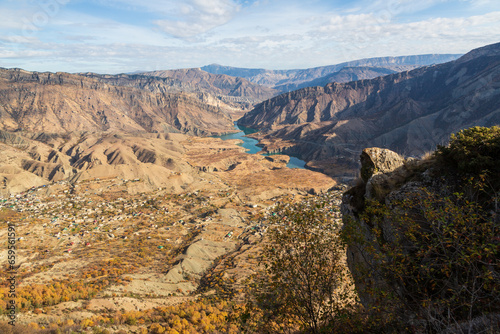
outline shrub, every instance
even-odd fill
[[[439,146],[436,152],[436,156],[440,161],[445,173],[449,174],[451,172],[457,175],[459,180],[463,182],[463,186],[468,185],[472,189],[464,189],[482,193],[478,196],[482,201],[493,196],[495,200],[500,189],[500,165],[497,158],[500,157],[500,127],[495,126],[490,128],[480,127],[474,127],[460,131],[456,134],[451,135],[450,142],[447,147]]]
[[[439,332],[453,324],[464,321],[469,321],[478,316],[500,312],[500,240],[498,236],[499,224],[476,203],[468,201],[463,195],[457,193],[449,197],[442,197],[425,189],[418,189],[406,194],[404,199],[391,201],[388,205],[373,201],[368,203],[361,218],[372,226],[372,230],[375,240],[360,241],[359,234],[356,238],[356,226],[350,226],[344,230],[346,240],[362,244],[364,251],[371,255],[375,262],[370,273],[365,272],[366,278],[377,276],[382,278],[387,284],[383,290],[367,286],[366,291],[385,306],[385,311],[394,312],[400,311],[400,320],[408,321],[408,314],[413,314],[419,320],[426,324],[427,330]]]

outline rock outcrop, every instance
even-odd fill
[[[482,304],[487,305],[488,313],[499,312],[496,290],[500,284],[498,251],[500,244],[496,233],[499,223],[495,189],[497,189],[498,172],[489,173],[485,167],[498,152],[498,128],[493,127],[489,132],[477,127],[461,133],[463,141],[452,148],[442,148],[430,158],[419,160],[413,158],[405,159],[394,152],[378,148],[364,149],[361,155],[361,180],[344,194],[341,207],[344,226],[344,236],[347,241],[347,262],[355,281],[357,291],[361,301],[367,308],[382,307],[405,323],[439,332],[467,324],[475,324],[475,318],[483,315]],[[484,159],[475,159],[476,169],[474,173],[466,172],[456,159],[466,159],[479,156]],[[484,326],[492,326],[493,322],[486,322]],[[491,253],[489,247],[496,250]]]
[[[376,242],[377,238],[375,234],[373,223],[363,217],[366,206],[371,200],[391,207],[393,201],[404,198],[407,194],[420,192],[422,187],[429,187],[439,189],[438,181],[428,176],[431,172],[432,160],[418,160],[413,158],[405,159],[393,151],[379,148],[368,148],[363,150],[360,156],[361,166],[361,179],[358,184],[344,194],[341,209],[343,215],[344,223],[349,224],[355,223],[359,226],[363,241],[379,250],[381,245]],[[360,297],[363,304],[368,305],[373,302],[372,296],[362,293],[369,284],[371,287],[386,288],[384,280],[375,274],[369,279],[361,278],[362,272],[371,271],[376,274],[377,261],[372,251],[366,251],[366,246],[359,243],[350,243],[347,253],[348,264],[357,282],[357,287],[360,292]],[[398,228],[393,221],[384,220],[381,225],[376,227],[381,229],[381,233],[387,242],[395,242],[395,232]]]

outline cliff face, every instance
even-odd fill
[[[357,290],[362,303],[367,306],[377,303],[377,297],[370,293],[375,289],[390,290],[389,285],[378,268],[380,260],[375,252],[371,251],[367,244],[379,251],[383,246],[377,242],[377,228],[382,229],[381,233],[391,242],[395,242],[395,222],[383,221],[379,226],[375,226],[368,217],[363,216],[368,201],[378,201],[390,205],[390,198],[399,198],[409,191],[415,190],[424,185],[421,181],[408,184],[404,186],[407,181],[416,175],[418,161],[412,160],[406,160],[395,152],[386,149],[374,148],[368,148],[363,151],[360,157],[361,163],[361,179],[357,185],[346,192],[343,197],[341,208],[344,224],[348,226],[354,226],[361,236],[354,242],[350,242],[347,252],[347,263],[356,281]]]
[[[362,303],[369,309],[373,307],[392,314],[407,326],[426,328],[428,332],[473,333],[492,327],[498,321],[482,317],[487,313],[492,315],[500,311],[500,297],[497,292],[500,285],[500,241],[497,233],[500,224],[497,194],[499,184],[498,167],[493,162],[498,153],[499,145],[499,128],[488,129],[476,127],[451,138],[452,144],[447,148],[441,148],[435,156],[424,160],[406,159],[388,149],[372,148],[364,149],[361,155],[361,178],[358,183],[344,194],[341,207],[344,226],[344,236],[347,241],[347,262],[355,280],[356,288]],[[498,319],[498,313],[492,317]]]
[[[210,98],[202,93],[194,94],[180,92],[182,85],[172,79],[157,79],[144,77],[118,76],[76,75],[65,73],[39,73],[20,70],[9,70],[1,69],[0,74],[0,129],[14,131],[18,130],[55,133],[78,131],[96,131],[119,130],[134,132],[180,132],[198,135],[209,135],[222,133],[233,130],[232,120],[228,114],[218,106],[207,104],[205,100]]]
[[[436,144],[447,142],[448,135],[460,129],[476,125],[489,126],[500,123],[500,44],[495,44],[470,53],[453,62],[412,70],[370,80],[363,80],[341,84],[331,83],[324,87],[307,88],[281,95],[257,105],[255,109],[244,116],[238,123],[244,126],[267,131],[261,138],[271,142],[276,139],[295,143],[297,151],[305,152],[304,158],[310,160],[328,159],[337,155],[352,156],[352,152],[357,155],[363,147],[377,145],[410,155],[419,155],[435,148]]]

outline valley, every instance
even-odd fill
[[[218,137],[224,140],[233,139],[237,139],[242,141],[241,146],[245,148],[247,153],[252,154],[256,154],[261,152],[261,147],[258,147],[259,141],[247,136],[258,131],[249,128],[239,127],[235,124],[235,130],[240,131],[232,134],[223,135]],[[289,161],[286,166],[289,168],[305,168],[306,162],[290,155],[289,156]]]
[[[142,333],[216,333],[301,332],[313,328],[290,305],[304,297],[295,291],[284,297],[279,284],[319,282],[327,287],[309,289],[314,298],[311,314],[327,314],[327,307],[337,307],[335,317],[314,321],[329,325],[362,327],[369,323],[370,295],[357,295],[363,276],[352,278],[353,258],[361,264],[364,253],[351,247],[372,232],[375,237],[383,218],[372,225],[371,218],[386,212],[377,212],[372,200],[390,198],[388,191],[403,192],[403,184],[414,182],[432,186],[437,156],[429,153],[448,142],[451,134],[474,126],[491,127],[500,123],[500,44],[492,44],[460,56],[453,54],[371,58],[303,70],[260,70],[213,65],[197,68],[118,74],[39,72],[0,68],[0,239],[10,242],[0,247],[0,333]],[[341,238],[344,223],[360,222],[351,244]],[[17,329],[8,326],[10,312],[14,312]],[[288,255],[294,264],[280,267]],[[281,269],[270,276],[268,269],[273,265]],[[299,275],[285,276],[297,268]],[[301,223],[308,230],[296,232]],[[322,250],[315,249],[328,241]]]
[[[6,238],[7,223],[14,224],[16,229],[19,324],[38,328],[65,323],[80,323],[85,320],[176,305],[216,293],[237,296],[244,287],[243,281],[258,269],[259,250],[267,228],[266,220],[274,203],[285,200],[297,201],[336,187],[336,182],[322,174],[306,170],[286,168],[289,157],[277,155],[267,157],[246,153],[239,140],[226,140],[178,135],[154,141],[158,153],[165,147],[177,147],[176,163],[163,170],[152,160],[143,162],[127,160],[126,164],[110,165],[104,169],[98,164],[88,166],[68,181],[63,179],[4,196],[1,204],[2,230],[0,237]],[[116,324],[114,330],[134,330],[141,327]],[[341,193],[337,191],[327,195],[338,205]],[[8,262],[5,249],[0,255],[1,268]],[[4,293],[0,306],[5,307],[9,299]]]

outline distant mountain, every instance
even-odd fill
[[[270,87],[274,87],[279,82],[288,79],[300,70],[275,70],[259,69],[241,68],[226,66],[215,64],[205,66],[201,67],[201,70],[214,74],[223,74],[231,76],[244,78],[254,83],[265,86]]]
[[[370,79],[391,74],[410,69],[411,69],[415,66],[407,65],[393,67],[398,69],[397,70],[383,67],[366,67],[362,66],[358,67],[344,67],[337,72],[309,81],[304,82],[299,84],[293,83],[277,86],[276,89],[283,91],[291,91],[307,87],[324,86],[330,83],[335,82],[342,83],[366,79]]]
[[[269,151],[294,153],[308,160],[325,160],[341,156],[345,159],[350,157],[356,160],[362,148],[375,146],[387,148],[409,155],[420,155],[446,141],[451,133],[474,125],[489,126],[500,124],[500,43],[474,50],[455,61],[416,69],[373,79],[342,83],[331,83],[323,87],[311,87],[280,95],[258,105],[237,123],[241,125],[266,131],[265,135],[259,136]]]
[[[146,132],[179,132],[198,135],[210,135],[223,133],[233,130],[233,121],[220,101],[206,93],[190,93],[182,82],[169,78],[165,79],[145,76],[81,74],[30,72],[18,69],[0,69],[0,130],[57,133],[80,131],[109,131]]]
[[[226,102],[235,102],[246,103],[251,106],[257,103],[261,102],[279,94],[279,91],[253,83],[240,77],[236,77],[223,74],[215,74],[209,73],[198,68],[193,68],[189,69],[169,70],[147,72],[141,73],[141,75],[175,79],[189,87],[194,91],[200,91],[205,92],[217,97]]]
[[[312,82],[317,79],[331,75],[340,71],[346,67],[354,68],[359,67],[365,68],[370,67],[382,68],[396,72],[413,69],[418,67],[441,63],[454,60],[462,56],[457,54],[430,54],[424,55],[393,57],[381,57],[357,60],[334,65],[306,69],[282,70],[253,69],[224,66],[214,64],[202,67],[200,68],[204,71],[215,74],[224,74],[244,78],[252,82],[284,91],[289,91],[300,88],[307,87],[312,87],[318,83],[329,82],[328,79]],[[339,77],[338,80],[348,80],[350,77]],[[371,73],[374,75],[379,73]]]

